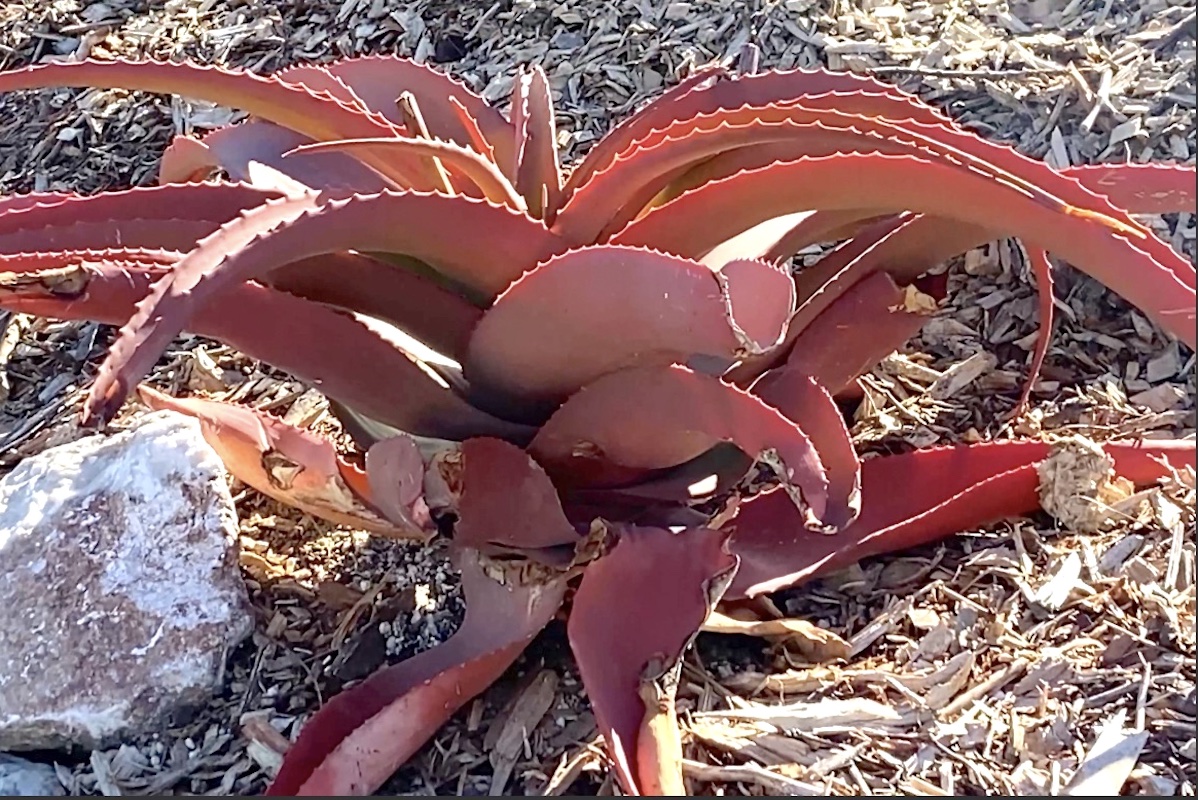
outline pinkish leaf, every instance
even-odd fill
[[[390,323],[434,350],[458,361],[464,358],[470,335],[483,313],[478,307],[421,274],[357,253],[339,252],[298,260],[272,271],[263,281],[270,286],[297,296],[361,313]]]
[[[556,208],[561,187],[560,170],[557,151],[556,128],[552,98],[547,77],[540,65],[534,65],[526,71],[521,70],[513,86],[512,105],[512,125],[515,136],[516,163],[512,173],[517,191],[525,198],[529,212],[533,217],[542,218],[549,209]]]
[[[1134,214],[1159,214],[1175,212],[1198,213],[1195,184],[1197,176],[1194,165],[1158,163],[1113,163],[1068,167],[1062,173],[1075,179],[1092,192],[1107,196],[1113,205]]]
[[[319,195],[305,195],[262,205],[208,237],[178,263],[155,287],[122,329],[98,375],[85,410],[85,419],[108,418],[118,409],[130,384],[146,373],[172,339],[186,326],[189,317],[216,295],[243,281],[264,277],[281,266],[310,257],[351,249],[399,254],[429,263],[442,275],[475,291],[480,298],[488,298],[526,268],[558,249],[558,241],[541,224],[515,212],[480,201],[434,194],[387,192],[343,201]],[[470,236],[447,236],[447,225],[472,231]]]
[[[479,129],[495,153],[496,163],[507,163],[513,150],[513,128],[500,112],[455,77],[409,59],[388,55],[372,55],[355,57],[323,65],[318,68],[337,78],[369,109],[400,125],[405,122],[396,104],[403,91],[411,92],[418,100],[425,124],[433,137],[466,145],[472,145],[471,127]],[[313,67],[303,65],[281,71],[277,76],[282,80],[308,81],[313,74]],[[473,125],[464,124],[457,109],[464,111],[472,119]]]
[[[117,60],[103,61],[89,60],[40,64],[0,73],[0,92],[51,87],[119,88],[165,94],[176,94],[242,110],[257,118],[280,125],[319,141],[388,135],[394,129],[381,117],[345,102],[326,92],[314,92],[301,84],[284,82],[278,75],[263,77],[251,72],[179,62]],[[386,177],[402,181],[402,175],[385,161],[372,159],[367,163]]]
[[[930,316],[929,311],[906,307],[906,292],[898,287],[886,272],[872,272],[849,286],[844,293],[799,330],[784,369],[793,370],[812,377],[835,396],[919,332]],[[924,281],[916,285],[934,301],[944,300],[944,292]]]
[[[732,551],[741,558],[741,567],[727,595],[731,599],[780,590],[871,556],[921,545],[964,531],[989,525],[1008,517],[1031,513],[1039,509],[1037,464],[1051,454],[1050,445],[1041,442],[1010,441],[926,449],[900,455],[865,460],[862,467],[863,514],[852,524],[834,536],[821,536],[805,530],[785,495],[776,491],[762,494],[742,504],[733,525]],[[1177,468],[1195,465],[1195,441],[1147,441],[1132,443],[1104,443],[1104,450],[1115,459],[1115,472],[1142,487],[1170,474],[1159,458]]]
[[[629,795],[676,795],[681,784],[681,747],[673,717],[673,692],[683,654],[722,595],[736,569],[737,560],[726,551],[726,533],[695,527],[675,534],[667,529],[614,525],[609,530],[619,538],[608,554],[589,564],[574,600],[568,624],[569,639],[597,722],[623,791]]]
[[[750,392],[791,419],[808,434],[819,455],[827,475],[829,496],[834,507],[848,508],[852,517],[857,517],[861,509],[861,466],[842,413],[832,397],[832,392],[804,371],[801,364],[787,366],[767,372],[751,386]],[[806,347],[808,343],[801,339],[798,347]]]
[[[129,220],[155,220],[167,223],[173,220],[210,222],[213,229],[243,212],[281,196],[278,192],[256,188],[245,184],[214,182],[197,185],[148,186],[87,196],[66,196],[56,193],[44,195],[28,195],[20,207],[11,207],[0,216],[0,235],[51,228],[69,228],[77,224],[100,223],[119,228],[119,223]],[[122,247],[161,246],[157,244],[122,242]]]
[[[877,213],[910,210],[983,227],[994,232],[989,238],[1018,235],[1029,245],[1047,249],[1096,278],[1134,304],[1186,344],[1194,347],[1194,268],[1160,240],[1100,198],[1062,177],[1062,193],[1102,209],[1103,219],[1086,216],[1090,211],[1062,204],[1042,204],[1014,188],[967,170],[923,158],[857,153],[799,160],[741,174],[690,192],[636,220],[612,240],[616,243],[632,245],[651,243],[669,252],[696,258],[722,242],[768,218],[805,209],[875,208]],[[869,183],[843,180],[845,174],[870,174]]]
[[[580,537],[562,511],[557,490],[542,468],[521,449],[498,439],[476,438],[462,442],[454,483],[461,485],[454,541],[462,546],[486,553],[496,547],[521,551],[546,549],[575,544]]]
[[[528,210],[525,201],[495,164],[470,148],[451,143],[427,139],[394,136],[390,138],[360,139],[308,144],[296,148],[287,157],[313,156],[335,152],[351,153],[368,150],[376,152],[392,152],[401,157],[419,156],[437,158],[442,164],[469,181],[470,192],[458,192],[487,199],[499,205],[505,205],[519,211]]]
[[[427,527],[399,527],[383,518],[371,505],[371,492],[364,473],[340,458],[330,442],[310,432],[285,423],[281,419],[241,406],[196,398],[174,398],[143,385],[138,388],[140,399],[152,409],[175,411],[198,419],[204,436],[233,476],[262,493],[283,503],[332,522],[387,535],[427,539],[432,531]]]
[[[769,351],[781,340],[792,305],[793,283],[788,274],[764,262],[734,262],[718,273],[697,263],[643,249],[600,246],[571,251],[543,262],[508,288],[483,317],[473,335],[463,370],[474,388],[510,399],[501,406],[558,404],[578,388],[603,375],[625,367],[693,362],[704,371],[719,374],[743,356]]]
[[[217,167],[227,172],[232,180],[251,182],[249,163],[253,161],[264,164],[314,189],[339,188],[364,193],[381,191],[387,184],[378,174],[351,157],[334,153],[303,153],[284,158],[284,154],[314,140],[287,128],[267,122],[248,121],[216,130],[199,140],[177,136],[163,153],[158,180],[163,183],[188,181],[198,174],[205,179]]]
[[[894,87],[860,76],[816,70],[771,71],[730,79],[725,71],[713,70],[699,73],[663,94],[615,127],[596,144],[572,173],[563,190],[563,202],[599,171],[607,168],[617,157],[631,149],[635,142],[676,122],[689,120],[701,115],[748,106],[759,107],[834,93],[834,102],[843,105],[853,104],[857,114],[875,111],[876,96],[907,97]],[[921,105],[912,105],[910,117],[932,122],[940,118]]]
[[[679,366],[632,368],[601,377],[572,396],[548,420],[530,444],[530,452],[562,486],[611,485],[612,467],[639,470],[652,470],[675,466],[699,456],[721,442],[729,442],[748,455],[770,466],[789,487],[787,491],[809,525],[831,531],[852,517],[850,509],[829,504],[827,479],[820,458],[807,434],[786,417],[753,396],[717,379]],[[617,469],[615,475],[627,478]]]
[[[321,388],[324,393],[378,419],[416,434],[451,439],[475,435],[497,435],[527,441],[532,431],[481,412],[432,379],[424,367],[388,340],[348,314],[249,282],[231,286],[189,317],[185,329],[226,343],[252,358],[259,359]],[[0,271],[0,307],[62,319],[87,319],[115,325],[127,320],[165,270],[159,267],[148,269],[137,263],[73,261],[42,272],[30,270],[9,274],[25,280],[5,280]]]
[[[401,527],[433,527],[429,505],[424,496],[425,476],[425,460],[416,442],[410,436],[398,435],[381,441],[370,447],[366,454],[366,477],[371,490],[373,503],[386,519]]]
[[[372,794],[408,759],[417,752],[456,711],[499,679],[559,608],[566,588],[564,580],[540,585],[502,585],[488,575],[477,553],[461,551],[460,564],[467,611],[461,627],[447,642],[377,672],[358,685],[332,698],[306,723],[273,782],[264,793],[268,796],[364,796]]]
[[[68,214],[61,214],[62,221],[42,228],[28,228],[0,235],[0,253],[24,253],[42,251],[58,252],[126,248],[150,248],[175,252],[181,255],[218,227],[220,223],[191,219],[116,219],[97,222],[67,222]]]

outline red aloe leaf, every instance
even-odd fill
[[[70,199],[76,195],[62,192],[34,192],[17,195],[0,196],[0,216],[9,212],[22,210],[33,206],[55,204]]]
[[[811,526],[831,531],[852,517],[850,509],[829,505],[827,479],[819,455],[806,433],[771,406],[721,380],[679,366],[631,368],[601,377],[572,396],[548,420],[530,444],[530,452],[561,483],[583,480],[596,473],[601,482],[607,465],[644,470],[666,468],[685,463],[724,441],[732,444],[748,455],[770,466],[783,480],[793,500]]]
[[[409,59],[387,55],[375,55],[352,58],[323,65],[319,67],[348,86],[366,107],[401,126],[406,121],[396,104],[404,90],[416,95],[428,131],[433,137],[467,145],[473,144],[472,129],[480,131],[496,155],[496,163],[507,164],[514,147],[513,128],[500,112],[456,78]],[[312,73],[308,67],[295,67],[278,73],[279,79],[304,81]],[[463,122],[460,114],[464,110],[473,124]]]
[[[462,584],[467,606],[465,619],[457,632],[443,644],[377,672],[358,685],[332,698],[306,723],[271,786],[264,792],[268,796],[366,796],[377,790],[397,768],[413,755],[459,708],[497,681],[560,607],[566,588],[565,580],[541,585],[503,585],[488,576],[478,554],[467,550],[461,553]]]
[[[920,331],[929,318],[931,309],[907,307],[907,292],[916,288],[900,289],[886,272],[872,272],[851,285],[845,292],[802,328],[796,337],[785,368],[811,376],[835,396]],[[943,291],[937,291],[930,297],[937,302],[944,298]],[[929,282],[921,282],[918,286],[932,290]],[[868,325],[862,325],[861,320],[868,320]]]
[[[391,522],[405,528],[434,529],[434,523],[424,496],[425,474],[425,460],[416,442],[408,435],[397,435],[383,440],[370,447],[366,454],[366,476],[372,495],[373,505]]]
[[[464,359],[470,335],[483,313],[478,307],[420,274],[357,253],[339,252],[300,260],[274,270],[263,281],[270,286],[297,296],[375,317],[397,327],[434,350],[458,361]]]
[[[266,276],[274,269],[305,258],[351,249],[400,254],[430,263],[439,272],[490,298],[526,268],[559,249],[558,241],[544,226],[525,216],[482,201],[432,194],[388,192],[340,200],[319,195],[304,195],[262,205],[221,228],[194,248],[158,283],[122,329],[98,375],[84,412],[85,419],[108,418],[118,409],[130,384],[145,374],[191,316],[213,296],[241,282]],[[472,232],[470,236],[447,236],[450,225]]]
[[[460,465],[455,465],[456,481],[461,487],[457,508],[458,519],[454,533],[454,542],[484,553],[497,546],[519,550],[536,550],[575,544],[580,537],[562,511],[557,490],[542,468],[520,448],[503,441],[491,438],[474,438],[463,442],[460,449]]]
[[[216,229],[219,223],[193,219],[117,219],[100,222],[71,222],[69,213],[62,213],[59,222],[40,228],[28,228],[0,235],[0,253],[20,253],[40,251],[63,252],[67,251],[148,248],[182,254],[193,247],[195,243]],[[69,206],[62,211],[71,211]]]
[[[66,251],[42,251],[26,253],[0,253],[0,272],[11,275],[69,267],[80,263],[95,264],[112,264],[124,267],[133,267],[150,269],[170,267],[182,256],[181,252],[138,248],[104,248]]]
[[[354,152],[368,150],[379,152],[393,152],[403,155],[416,154],[422,157],[434,157],[469,180],[476,191],[462,193],[474,196],[482,196],[494,203],[507,206],[520,211],[526,211],[526,204],[508,180],[494,163],[470,148],[443,141],[395,136],[390,138],[361,139],[309,144],[297,147],[292,157],[332,152]]]
[[[1090,191],[1107,196],[1113,205],[1135,214],[1159,214],[1177,212],[1195,213],[1198,202],[1198,191],[1195,187],[1196,173],[1194,165],[1155,163],[1125,163],[1076,166],[1063,169],[1062,173],[1077,180]]]
[[[160,159],[158,177],[159,184],[192,183],[211,179],[222,166],[220,157],[207,145],[196,138],[190,136],[176,135],[165,149]],[[271,126],[285,131],[277,126]],[[266,125],[270,123],[258,123]]]
[[[0,217],[0,236],[22,231],[71,226],[86,223],[101,223],[114,226],[129,220],[155,220],[167,222],[178,219],[211,222],[213,228],[247,210],[281,196],[278,192],[260,189],[244,184],[215,182],[198,185],[147,186],[87,196],[65,196],[55,193],[44,195],[27,195],[22,207],[7,210]],[[125,242],[122,246],[146,246]]]
[[[574,242],[606,241],[651,205],[658,206],[675,198],[680,192],[671,186],[679,181],[685,190],[744,171],[803,157],[823,157],[855,151],[894,155],[934,153],[938,158],[950,153],[966,163],[974,159],[924,132],[944,133],[940,126],[902,127],[888,121],[819,110],[796,104],[763,108],[745,107],[694,120],[685,120],[653,134],[578,189],[555,218],[555,229]],[[744,152],[746,163],[739,159],[724,167],[720,156],[733,156]],[[989,173],[988,165],[981,161],[970,166]],[[698,168],[699,177],[690,180],[690,173]],[[1032,195],[1035,187],[1024,187]]]
[[[89,59],[84,61],[41,64],[0,73],[0,92],[63,86],[99,88],[115,88],[187,96],[242,110],[251,115],[283,126],[317,140],[327,140],[384,136],[394,129],[386,120],[345,102],[326,92],[315,92],[300,83],[288,83],[276,76],[265,77],[246,71],[176,62],[118,60],[102,61]],[[404,177],[385,161],[371,158],[368,164],[388,178],[402,181]]]
[[[739,358],[768,351],[780,341],[793,306],[793,282],[788,274],[764,262],[735,262],[719,273],[692,261],[637,248],[598,246],[571,251],[544,262],[510,286],[481,320],[471,340],[463,371],[474,387],[517,399],[513,406],[526,401],[557,403],[593,379],[625,367],[689,362],[696,355],[718,362],[713,371],[721,373]]]
[[[667,92],[618,125],[597,143],[572,173],[563,190],[563,199],[567,199],[597,172],[608,167],[618,156],[632,148],[637,141],[676,122],[690,120],[697,116],[747,106],[759,107],[832,93],[840,104],[873,103],[872,98],[879,96],[906,97],[899,90],[869,78],[820,70],[795,70],[791,71],[772,71],[729,79],[718,73],[700,73]],[[913,105],[910,118],[930,122],[939,119],[930,109]]]
[[[1113,218],[1095,219],[1072,207],[1038,203],[1017,189],[965,169],[915,157],[856,153],[798,160],[744,173],[685,194],[636,221],[612,240],[617,244],[651,244],[669,252],[696,258],[740,232],[774,216],[806,209],[840,209],[874,207],[876,213],[912,210],[993,230],[991,237],[1018,236],[1030,245],[1051,251],[1097,279],[1134,304],[1186,344],[1195,346],[1194,267],[1148,231]],[[869,182],[843,180],[845,174],[870,174]],[[1116,223],[1123,226],[1118,233],[1109,226]],[[1076,191],[1088,194],[1079,184]],[[1112,215],[1122,214],[1110,206]]]
[[[515,150],[517,161],[513,172],[516,190],[525,198],[530,214],[541,219],[549,209],[556,208],[561,187],[560,169],[557,150],[556,127],[552,97],[547,77],[540,65],[534,65],[527,72],[522,69],[513,86],[512,125],[516,138]]]
[[[1015,413],[1019,414],[1028,407],[1032,391],[1038,379],[1047,355],[1054,329],[1055,302],[1054,295],[1055,284],[1052,265],[1046,252],[1035,248],[1026,251],[1035,278],[1038,297],[1039,326],[1035,345],[1028,371]]]
[[[831,537],[806,532],[784,496],[776,491],[762,494],[742,504],[733,523],[732,551],[741,558],[741,567],[727,595],[731,599],[780,590],[871,556],[913,547],[1014,516],[1035,512],[1039,507],[1037,464],[1051,454],[1050,444],[1022,441],[940,447],[866,460],[862,468],[863,513],[853,524]],[[1194,440],[1104,443],[1103,447],[1114,460],[1116,473],[1140,485],[1150,484],[1170,473],[1159,458],[1176,468],[1195,465]]]
[[[624,793],[635,796],[682,795],[681,751],[673,708],[673,695],[683,654],[722,595],[736,569],[737,560],[726,551],[726,534],[705,528],[690,528],[675,534],[667,529],[614,525],[609,530],[620,538],[606,555],[589,564],[573,601],[567,632],[598,725]]]
[[[808,434],[821,459],[827,475],[829,496],[834,506],[848,508],[853,518],[857,518],[861,508],[861,464],[853,445],[843,414],[834,400],[830,390],[799,368],[788,366],[768,372],[752,385],[750,392],[791,419]],[[804,340],[799,346],[807,347]]]
[[[219,129],[198,140],[186,137],[176,137],[163,153],[158,180],[163,183],[180,182],[206,177],[216,168],[224,169],[234,181],[251,181],[249,162],[255,161],[266,165],[314,189],[334,188],[351,189],[360,193],[381,191],[387,184],[379,175],[356,160],[343,154],[329,153],[307,153],[283,157],[290,151],[313,142],[310,138],[281,126],[266,122],[249,121]]]
[[[495,418],[474,408],[432,378],[425,368],[399,347],[346,313],[255,284],[235,284],[199,308],[184,328],[225,343],[253,358],[270,364],[320,388],[323,392],[362,412],[414,434],[451,439],[479,435],[495,435],[527,440],[530,430]],[[62,319],[87,319],[115,325],[127,320],[166,270],[135,264],[77,261],[46,270],[15,272],[7,281],[0,271],[0,307]],[[15,284],[15,290],[6,290],[6,283]]]
[[[174,411],[198,419],[203,434],[233,476],[267,496],[329,521],[389,535],[427,539],[432,532],[413,527],[401,528],[381,517],[371,506],[371,492],[364,472],[339,457],[332,443],[306,430],[284,423],[281,419],[250,408],[199,398],[174,398],[143,385],[138,387],[140,399],[152,409]]]

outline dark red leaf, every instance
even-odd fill
[[[614,525],[610,529],[619,539],[607,555],[589,564],[574,600],[568,624],[569,639],[596,719],[623,791],[630,795],[677,794],[681,781],[681,751],[673,721],[673,688],[680,659],[721,596],[736,568],[736,559],[726,551],[726,534],[704,528],[690,528],[674,534],[667,529]]]
[[[457,439],[475,435],[499,435],[526,442],[532,431],[482,413],[432,379],[426,370],[394,344],[349,315],[309,301],[251,283],[234,284],[198,309],[184,328],[230,345],[250,357],[259,359],[321,388],[325,393],[362,412],[418,435]],[[118,262],[82,263],[75,261],[35,282],[36,271],[13,273],[27,280],[10,290],[0,281],[0,307],[62,319],[87,319],[115,325],[127,320],[165,270]]]
[[[380,191],[388,185],[377,173],[346,154],[326,152],[305,153],[284,157],[290,150],[313,142],[310,138],[281,126],[266,122],[248,121],[218,129],[199,140],[177,136],[163,154],[159,176],[162,183],[188,181],[200,171],[205,178],[215,167],[225,170],[233,180],[250,182],[249,161],[255,161],[264,164],[314,189],[339,188],[364,193]]]
[[[573,545],[580,537],[562,511],[557,490],[542,468],[521,449],[498,439],[476,438],[462,442],[460,453],[460,474],[457,479],[461,486],[454,540],[462,546],[485,552],[496,546],[526,551]]]
[[[350,249],[399,254],[432,264],[441,274],[476,290],[484,298],[506,286],[528,266],[551,254],[559,243],[541,224],[515,212],[480,201],[434,194],[386,193],[344,200],[308,195],[267,203],[226,225],[198,245],[161,280],[122,329],[98,375],[85,410],[85,419],[108,418],[119,408],[129,385],[144,375],[193,314],[215,296],[244,281],[268,276],[273,270],[302,259]],[[447,236],[448,225],[472,231],[470,236]],[[361,372],[373,381],[372,369]]]
[[[865,557],[913,547],[1039,509],[1037,464],[1051,454],[1050,444],[1022,441],[989,443],[924,449],[902,455],[867,459],[862,466],[863,514],[851,525],[832,537],[806,532],[785,495],[776,491],[762,494],[741,505],[733,526],[732,551],[741,558],[741,566],[727,597],[753,596],[793,586],[821,574],[847,566]],[[1148,485],[1170,473],[1158,458],[1178,467],[1195,465],[1195,441],[1151,441],[1135,443],[1104,443],[1105,451],[1115,459],[1115,471],[1138,485]]]
[[[565,581],[537,586],[503,586],[487,575],[476,553],[463,550],[460,561],[467,612],[460,629],[443,644],[373,674],[363,682],[332,698],[306,723],[273,782],[264,793],[268,796],[364,796],[372,794],[463,705],[498,680],[542,627],[552,619],[564,597]]]
[[[624,367],[691,362],[699,369],[717,374],[747,355],[768,351],[780,341],[792,308],[793,283],[788,274],[760,260],[733,262],[720,273],[690,261],[642,249],[599,246],[569,252],[546,261],[514,283],[484,316],[474,332],[464,366],[465,375],[476,389],[511,399],[505,404],[518,407],[521,403],[556,404],[591,380]]]
[[[753,396],[715,378],[678,366],[627,369],[601,378],[583,388],[560,407],[538,432],[529,449],[561,486],[602,485],[612,466],[644,470],[667,468],[686,462],[727,441],[748,455],[768,465],[782,477],[795,504],[803,509],[803,517],[814,527],[833,529],[852,517],[849,508],[829,506],[827,479],[819,456],[806,433],[780,413]]]

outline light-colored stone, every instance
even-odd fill
[[[56,775],[54,768],[50,765],[32,762],[0,752],[0,796],[30,796],[35,797],[64,796],[66,792]]]
[[[89,748],[103,747],[119,737],[160,726],[168,714],[210,698],[227,649],[252,631],[252,617],[236,558],[237,520],[221,464],[193,420],[167,411],[144,416],[129,430],[110,436],[91,436],[24,460],[0,482],[0,653],[0,749],[19,750],[57,747],[72,743]]]

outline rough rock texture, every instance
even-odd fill
[[[58,747],[71,743],[94,749],[125,733],[149,729],[173,711],[209,698],[228,647],[249,634],[253,623],[236,556],[236,516],[219,460],[203,439],[195,421],[167,412],[144,416],[130,429],[117,435],[89,437],[27,459],[0,482],[0,664],[0,749],[17,750]]]
[[[35,797],[62,796],[67,793],[58,778],[53,767],[46,764],[36,763],[5,754],[0,753],[0,796],[30,796]]]

